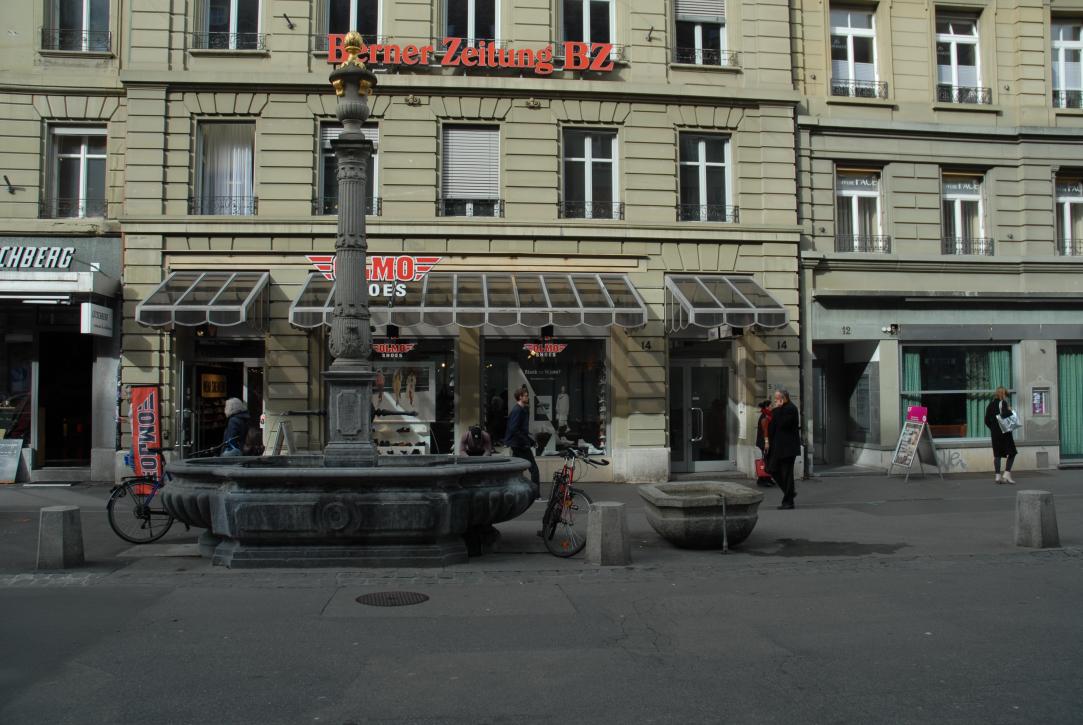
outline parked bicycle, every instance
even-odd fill
[[[577,555],[586,545],[586,518],[592,504],[592,498],[582,490],[571,485],[576,481],[576,467],[579,460],[590,466],[598,467],[608,465],[608,461],[604,459],[596,460],[591,459],[585,448],[569,448],[559,452],[564,460],[561,470],[554,474],[553,486],[546,508],[540,533],[548,551],[556,556],[565,558]]]

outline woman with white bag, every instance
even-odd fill
[[[996,389],[995,398],[988,405],[985,414],[985,423],[990,432],[994,458],[995,480],[997,484],[1005,483],[1014,485],[1015,481],[1010,474],[1017,452],[1012,432],[1020,426],[1019,418],[1011,408],[1008,402],[1009,393],[1005,387],[1001,386]],[[1006,458],[1005,473],[1001,474],[1001,458]]]

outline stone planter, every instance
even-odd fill
[[[637,490],[645,502],[648,522],[664,538],[680,547],[697,549],[722,548],[723,507],[722,500],[723,495],[726,503],[726,527],[729,546],[733,546],[745,540],[751,533],[758,519],[757,510],[764,497],[763,493],[737,483],[714,481],[695,481],[643,485]]]

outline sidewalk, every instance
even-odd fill
[[[1017,473],[1017,485],[995,485],[986,473],[910,479],[864,476],[814,478],[798,482],[797,509],[788,512],[776,510],[780,495],[777,488],[768,488],[753,535],[726,557],[719,551],[678,550],[651,530],[635,485],[583,483],[594,500],[626,503],[633,558],[632,571],[748,566],[826,558],[995,556],[1023,552],[1012,544],[1016,490],[1045,489],[1054,494],[1062,548],[1083,548],[1083,471],[1048,471]],[[196,557],[194,545],[200,530],[187,531],[178,523],[159,543],[135,547],[117,538],[108,525],[104,508],[109,495],[108,485],[82,484],[67,488],[25,488],[18,485],[0,486],[0,574],[34,573],[39,508],[54,505],[80,505],[87,565],[80,571],[105,577],[123,570],[148,576],[183,570],[190,573],[244,574],[215,567]],[[439,571],[451,575],[485,572],[579,572],[592,568],[579,557],[563,561],[548,554],[535,534],[542,514],[540,502],[521,517],[497,526],[503,535],[497,552]],[[297,575],[311,575],[315,572],[297,570]]]

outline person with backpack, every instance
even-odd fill
[[[227,423],[223,438],[221,456],[244,456],[243,447],[246,441],[249,428],[249,413],[244,402],[237,398],[230,398],[225,402],[224,413],[227,418]]]
[[[463,434],[459,444],[459,454],[466,456],[480,456],[493,454],[493,448],[491,436],[478,425],[473,425]]]

